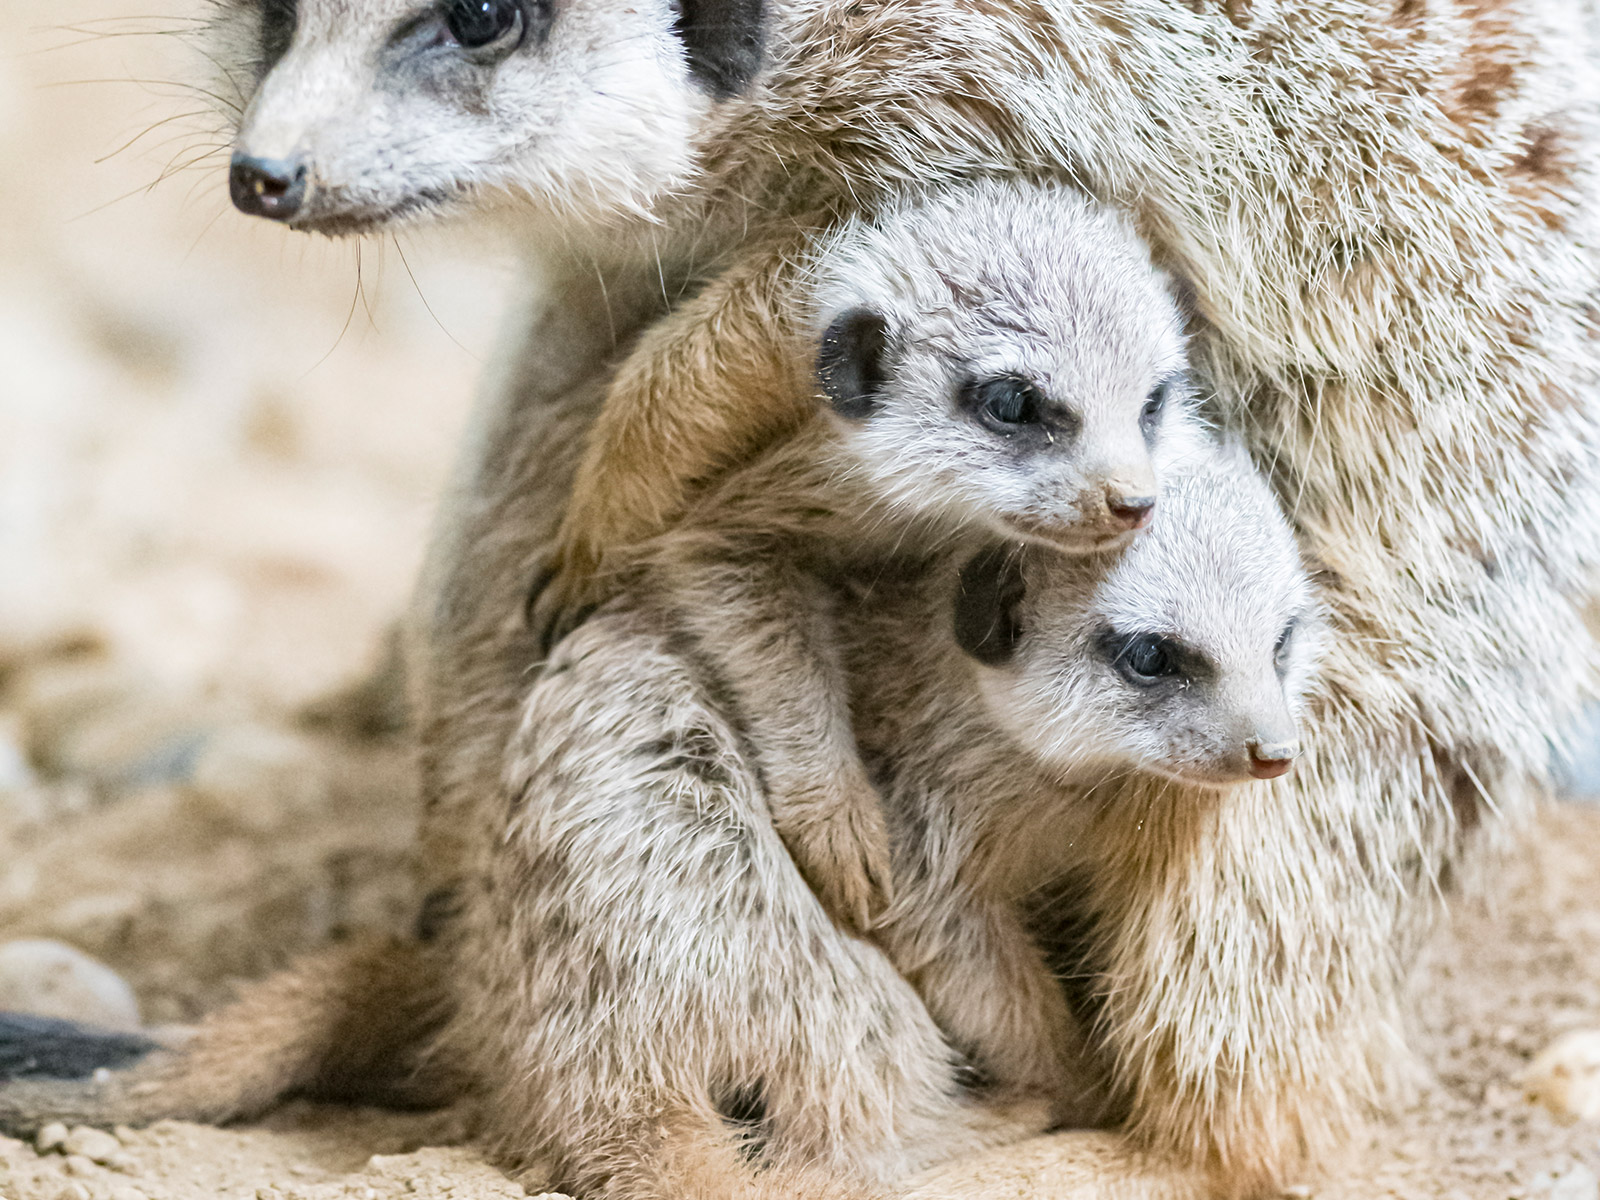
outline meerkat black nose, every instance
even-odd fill
[[[1298,744],[1291,742],[1266,744],[1253,741],[1249,746],[1250,772],[1253,777],[1259,779],[1270,779],[1280,777],[1288,773],[1298,752]]]
[[[230,166],[230,192],[233,203],[241,212],[280,221],[291,221],[303,205],[306,193],[306,169],[304,163],[298,160],[259,158],[235,152]]]
[[[1149,522],[1156,504],[1156,498],[1152,496],[1129,496],[1110,494],[1107,498],[1108,510],[1114,520],[1133,530],[1141,529]]]

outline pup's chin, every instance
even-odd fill
[[[1224,790],[1259,781],[1247,765],[1231,766],[1224,765],[1208,766],[1192,764],[1150,763],[1141,768],[1150,773],[1179,784],[1213,790]]]
[[[1138,530],[1123,530],[1101,533],[1081,528],[1055,526],[1010,517],[1002,523],[1005,533],[1009,536],[1074,556],[1120,552],[1130,544],[1138,534]]]

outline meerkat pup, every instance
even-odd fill
[[[1162,772],[1212,787],[1252,779],[1252,747],[1290,743],[1315,654],[1316,605],[1285,522],[1243,454],[1213,450],[1168,482],[1148,532],[1121,551],[1069,556],[1043,546],[976,554],[955,546],[887,560],[875,581],[841,592],[837,654],[891,818],[896,898],[876,934],[884,952],[832,923],[779,841],[739,714],[676,625],[684,606],[664,588],[635,586],[561,644],[530,695],[510,760],[510,805],[480,831],[483,857],[463,898],[461,956],[452,975],[455,1014],[445,1044],[485,1086],[488,1142],[507,1165],[554,1164],[556,1185],[595,1200],[876,1195],[915,1170],[1029,1128],[1092,1122],[1117,1106],[1091,1043],[1028,928],[1023,900],[1095,857],[1092,787],[1111,770]],[[785,491],[816,460],[798,439],[719,490],[689,523],[715,525],[754,504],[764,519],[807,508],[810,488]],[[730,620],[747,599],[736,590],[721,605]],[[1099,735],[1095,755],[1082,751],[1085,727]]]
[[[874,218],[849,221],[814,254],[805,318],[817,334],[811,345],[826,412],[805,434],[807,507],[776,515],[751,497],[758,519],[712,522],[683,537],[662,539],[653,552],[658,585],[681,597],[684,625],[696,635],[702,656],[730,691],[759,763],[776,827],[831,913],[863,930],[887,897],[888,851],[880,804],[854,749],[844,683],[831,644],[820,578],[913,546],[986,536],[1034,542],[1074,555],[1121,548],[1151,519],[1164,466],[1204,443],[1187,385],[1181,319],[1165,281],[1126,218],[1063,185],[984,180],[897,205]]]
[[[892,837],[897,895],[874,933],[972,1067],[993,1085],[1051,1094],[1062,1122],[1120,1112],[1126,1103],[1087,1062],[1096,1055],[1082,1033],[1103,980],[1080,988],[1079,1011],[1071,1011],[1062,980],[1093,975],[1081,962],[1051,961],[1042,951],[1032,905],[1097,867],[1109,842],[1136,835],[1134,819],[1106,818],[1102,785],[1140,774],[1204,788],[1214,804],[1228,804],[1231,788],[1286,774],[1299,752],[1299,727],[1325,639],[1325,618],[1274,496],[1240,449],[1230,446],[1192,456],[1169,472],[1151,528],[1124,550],[1071,558],[1039,547],[992,546],[979,551],[960,569],[951,635],[964,660],[906,618],[921,603],[932,628],[940,615],[925,596],[854,603],[857,616],[842,626],[843,655],[853,662],[862,745],[884,795]],[[1053,914],[1046,941],[1089,919],[1083,913]]]

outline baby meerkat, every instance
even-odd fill
[[[1119,1106],[1080,1031],[1092,1014],[1073,1011],[1029,921],[1031,900],[1098,868],[1112,843],[1134,836],[1128,820],[1105,820],[1099,785],[1137,774],[1206,787],[1220,805],[1231,786],[1286,774],[1298,752],[1298,729],[1324,640],[1324,619],[1292,534],[1270,490],[1241,449],[1230,446],[1193,456],[1164,478],[1161,505],[1148,530],[1122,552],[1070,557],[1037,547],[991,546],[976,552],[959,571],[952,639],[966,656],[953,655],[916,627],[940,617],[906,618],[916,605],[889,592],[841,627],[842,655],[853,663],[863,751],[883,792],[894,849],[895,899],[874,935],[923,996],[935,1019],[985,1078],[1008,1089],[1052,1094],[1062,1122],[1103,1115]]]
[[[1105,552],[1126,545],[1156,509],[1160,473],[1205,441],[1189,393],[1180,316],[1166,284],[1127,219],[1062,185],[984,181],[897,205],[872,220],[852,220],[821,246],[812,264],[808,315],[817,334],[816,375],[831,411],[800,436],[806,461],[795,475],[807,501],[779,518],[752,496],[736,515],[657,542],[650,553],[662,589],[681,598],[682,622],[698,639],[701,655],[731,692],[760,764],[776,827],[832,914],[858,929],[866,928],[887,897],[888,847],[880,806],[854,749],[844,683],[830,650],[825,580],[890,552],[989,535],[1047,545],[1069,553]]]

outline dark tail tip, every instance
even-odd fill
[[[159,1047],[157,1043],[139,1034],[107,1030],[57,1019],[16,1013],[0,1013],[0,1083],[34,1080],[86,1080],[102,1069],[120,1069],[134,1064]]]

